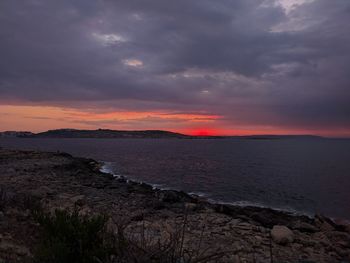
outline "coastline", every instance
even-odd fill
[[[253,207],[263,209],[269,209],[296,216],[305,216],[311,219],[316,215],[314,213],[296,210],[292,208],[286,208],[272,207],[267,205],[245,201],[230,202],[226,202],[221,200],[216,200],[209,197],[208,194],[200,192],[188,192],[170,187],[158,184],[151,183],[146,181],[140,181],[134,178],[130,178],[126,176],[114,173],[113,168],[109,167],[112,162],[98,161],[101,167],[100,172],[113,175],[116,179],[124,179],[128,182],[143,184],[151,186],[153,190],[160,191],[166,191],[168,190],[178,192],[183,192],[196,199],[199,199],[213,205],[224,205],[236,207]],[[345,221],[350,221],[345,219],[341,219]],[[332,219],[332,217],[326,216]]]
[[[141,183],[101,172],[102,165],[95,160],[75,157],[65,153],[6,150],[0,148],[0,187],[10,197],[12,205],[2,207],[0,223],[0,259],[11,259],[15,262],[31,255],[38,238],[37,234],[29,235],[35,228],[28,210],[23,210],[16,200],[23,198],[36,198],[46,210],[79,208],[80,212],[86,214],[107,213],[113,218],[127,217],[130,222],[129,229],[137,229],[141,224],[145,225],[154,238],[165,229],[173,228],[176,223],[186,216],[188,224],[185,246],[190,248],[199,236],[203,236],[207,247],[211,249],[227,249],[226,262],[271,262],[271,255],[275,261],[294,262],[305,260],[317,262],[350,262],[350,226],[343,222],[334,222],[329,218],[318,215],[312,218],[304,215],[297,215],[268,208],[248,206],[237,206],[210,202],[205,198],[174,190],[162,190],[145,183]],[[271,237],[276,226],[283,226],[291,231],[291,239],[286,243]]]

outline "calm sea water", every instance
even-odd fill
[[[216,201],[246,205],[250,204],[294,211],[307,214],[322,213],[329,216],[350,219],[350,140],[306,139],[272,140],[244,140],[230,139],[210,140],[206,139],[194,140],[159,139],[0,139],[0,146],[6,148],[57,151],[64,151],[77,156],[91,157],[97,160],[107,162],[107,168],[111,169],[115,174],[122,175],[132,179],[150,183],[165,188],[171,188],[204,195],[212,200]]]

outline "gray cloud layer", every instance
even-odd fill
[[[297,6],[287,12],[275,0],[179,0],[175,1],[113,0],[2,0],[0,6],[0,102],[27,103],[81,107],[94,105],[98,107],[148,110],[157,109],[189,111],[204,111],[224,116],[227,123],[256,124],[286,127],[308,127],[313,129],[327,125],[327,129],[350,128],[350,0],[317,0]]]

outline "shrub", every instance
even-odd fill
[[[105,233],[105,225],[107,218],[103,216],[93,216],[95,217],[80,216],[78,211],[70,212],[63,210],[56,210],[54,214],[46,214],[39,212],[36,214],[36,218],[42,228],[42,241],[36,253],[34,262],[41,263],[89,263],[104,262],[110,253],[110,249],[108,245],[104,244],[103,234]]]

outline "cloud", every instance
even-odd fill
[[[225,116],[222,124],[228,127],[262,125],[277,127],[297,127],[337,129],[350,129],[350,76],[350,28],[350,2],[346,0],[316,0],[312,1],[290,0],[223,0],[213,1],[181,0],[174,2],[159,0],[146,1],[134,0],[80,0],[76,1],[30,0],[3,0],[0,4],[0,104],[61,106],[82,110],[111,111],[117,110],[207,112],[213,115]],[[151,124],[157,121],[148,120]]]
[[[124,64],[131,67],[141,67],[143,66],[143,62],[137,59],[127,59],[123,61]]]

